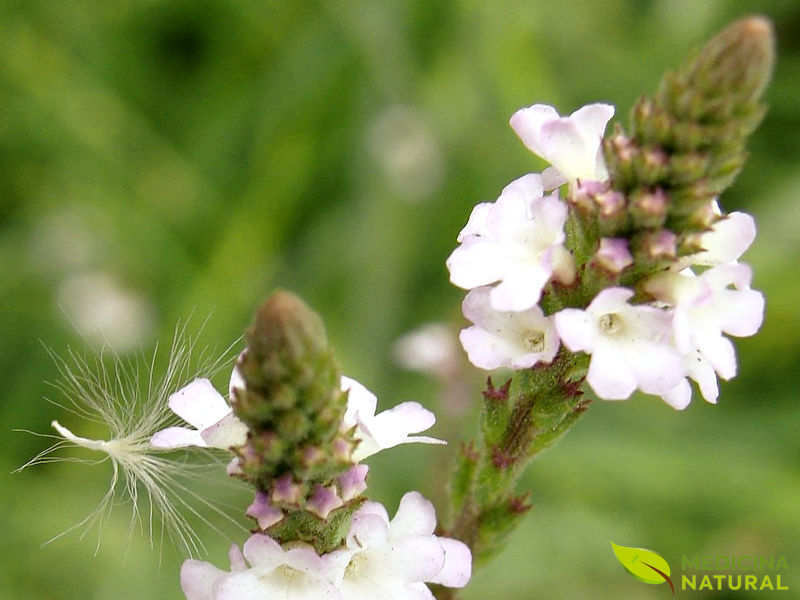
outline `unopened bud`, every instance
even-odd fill
[[[689,232],[682,235],[680,240],[677,245],[678,249],[677,252],[679,256],[687,256],[699,253],[705,250],[702,241],[702,233],[698,232]]]
[[[672,120],[666,110],[649,98],[643,96],[635,105],[632,113],[633,133],[638,142],[645,144],[671,145],[672,129]]]
[[[696,209],[696,210],[687,217],[687,225],[691,228],[702,231],[709,229],[720,217],[717,211],[714,210],[714,202],[710,202]]]
[[[295,482],[291,473],[286,473],[273,481],[271,492],[271,498],[273,503],[278,504],[283,504],[296,505],[302,500],[302,486]]]
[[[339,497],[335,486],[331,486],[325,487],[321,485],[316,485],[311,497],[306,503],[306,509],[323,519],[327,519],[328,515],[334,510],[344,505],[343,500]]]
[[[639,185],[652,185],[661,182],[667,174],[670,160],[667,154],[658,147],[649,147],[644,149],[638,154],[634,160],[634,167]]]
[[[628,248],[627,240],[623,238],[602,238],[598,249],[594,257],[594,263],[605,270],[609,273],[615,275],[621,273],[624,269],[633,264],[633,258]]]
[[[595,195],[607,192],[609,189],[609,182],[585,181],[579,181],[577,185],[571,190],[567,197],[568,202],[577,208],[580,213],[584,216],[588,216],[594,213],[595,209],[594,198]]]
[[[689,85],[698,89],[707,95],[719,96],[730,94],[737,97],[739,103],[757,100],[762,94],[770,78],[774,61],[774,35],[772,25],[768,19],[760,16],[751,16],[736,21],[710,40],[697,56],[689,71]],[[703,117],[706,113],[693,115],[694,119]]]
[[[258,524],[259,529],[265,530],[283,519],[283,511],[271,504],[268,497],[264,492],[258,491],[252,504],[247,508],[246,515],[256,520]]]
[[[690,183],[698,180],[704,177],[707,173],[710,162],[709,154],[697,152],[691,152],[682,154],[673,154],[670,159],[669,169],[671,181],[678,184]]]
[[[669,202],[669,198],[661,188],[657,188],[650,190],[640,188],[631,195],[629,209],[634,225],[638,228],[653,228],[660,227],[666,220]]]
[[[677,254],[677,237],[672,231],[665,229],[660,229],[662,230],[646,232],[637,237],[636,244],[636,254],[643,257],[647,261],[673,260]]]
[[[679,217],[685,217],[689,215],[699,208],[709,203],[718,195],[718,191],[714,189],[708,179],[701,179],[691,184],[675,188],[670,191],[670,197],[672,201],[670,207],[670,214]]]
[[[368,466],[363,464],[356,464],[347,471],[338,477],[337,481],[341,497],[344,501],[348,501],[356,497],[367,489],[366,478],[368,471]]]
[[[623,131],[620,125],[616,124],[614,134],[605,138],[603,142],[603,147],[606,164],[614,187],[618,189],[627,189],[635,180],[634,161],[639,151],[636,145]]]

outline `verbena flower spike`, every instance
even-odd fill
[[[461,308],[469,324],[458,336],[470,362],[482,370],[509,369],[512,375],[501,385],[487,377],[477,440],[461,446],[450,481],[448,519],[438,527],[435,506],[416,491],[404,494],[392,519],[384,505],[368,499],[369,456],[410,443],[442,445],[444,440],[419,434],[435,425],[435,415],[417,402],[405,402],[378,413],[376,395],[340,371],[321,318],[293,293],[275,291],[258,310],[231,373],[227,399],[201,373],[187,377],[180,357],[142,406],[131,400],[127,379],[103,371],[96,377],[79,361],[77,374],[64,368],[65,389],[77,414],[109,424],[109,440],[89,440],[54,422],[61,440],[25,465],[48,462],[52,452],[68,444],[99,452],[114,465],[111,486],[99,509],[79,525],[105,518],[122,476],[137,519],[142,489],[187,551],[197,549],[197,539],[178,509],[194,510],[186,500],[175,504],[171,476],[182,472],[184,463],[173,459],[175,451],[227,453],[227,474],[252,487],[252,501],[240,511],[251,520],[251,536],[229,549],[229,571],[193,558],[183,563],[179,581],[187,600],[325,599],[336,600],[446,600],[468,583],[473,569],[495,557],[530,506],[527,494],[515,491],[518,479],[535,456],[561,438],[587,410],[593,398],[625,401],[637,391],[660,398],[679,411],[690,404],[695,384],[704,400],[716,404],[720,395],[718,380],[734,378],[738,364],[731,337],[753,336],[763,323],[764,295],[751,288],[753,270],[739,259],[755,239],[755,220],[744,212],[724,213],[718,199],[745,163],[745,142],[765,114],[760,99],[771,73],[774,42],[770,23],[755,16],[732,24],[685,64],[664,77],[655,95],[637,101],[627,131],[619,124],[608,126],[616,110],[607,103],[590,104],[563,117],[552,107],[538,103],[515,112],[509,124],[528,149],[551,164],[541,173],[526,173],[505,186],[495,201],[476,204],[446,262],[452,283],[467,291]]]

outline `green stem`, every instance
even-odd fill
[[[583,397],[580,389],[588,363],[587,356],[562,350],[550,365],[540,365],[517,373],[511,386],[494,387],[490,378],[484,398],[479,441],[462,447],[451,485],[453,503],[451,521],[443,534],[463,541],[471,548],[474,566],[480,566],[501,550],[507,537],[530,507],[526,494],[515,495],[516,483],[534,457],[557,441],[569,430],[588,407],[589,401]],[[438,599],[455,598],[455,591],[437,587],[435,594]]]

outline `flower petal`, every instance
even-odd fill
[[[615,106],[603,103],[594,103],[582,107],[571,114],[570,119],[574,120],[582,131],[584,135],[591,139],[601,140],[608,122],[615,115]]]
[[[285,553],[279,544],[274,540],[268,536],[256,533],[250,536],[243,546],[243,554],[252,567],[257,567],[262,570],[269,570],[285,563]]]
[[[606,348],[604,344],[600,344],[593,352],[587,377],[587,381],[592,388],[599,397],[606,400],[619,400],[628,398],[636,388],[637,383],[636,376],[624,360],[619,356],[614,348]]]
[[[405,536],[423,536],[433,534],[436,526],[436,515],[434,505],[418,492],[413,491],[405,494],[402,498],[396,513],[390,524],[390,533],[393,538]]]
[[[225,449],[242,446],[247,442],[248,427],[231,412],[218,422],[202,431],[201,436],[208,446],[216,448]]]
[[[377,407],[377,397],[359,382],[354,379],[342,375],[340,386],[341,390],[348,393],[347,408],[343,420],[343,424],[345,428],[349,428],[357,424],[359,415],[374,415]]]
[[[182,565],[180,573],[180,583],[187,600],[215,600],[213,589],[214,583],[227,574],[208,562],[189,559],[185,561]]]
[[[677,410],[683,410],[690,404],[692,393],[691,386],[686,378],[683,378],[675,387],[662,395],[662,398],[671,406]]]
[[[443,569],[445,562],[445,552],[437,536],[416,536],[406,537],[393,541],[391,554],[392,568],[392,574],[399,577],[406,583],[429,581],[435,578]]]
[[[358,511],[353,517],[349,531],[346,540],[347,547],[355,551],[359,551],[368,548],[379,547],[386,543],[389,533],[389,525],[382,519],[380,515],[365,513]]]
[[[173,426],[157,432],[150,438],[150,445],[156,448],[162,448],[166,449],[177,448],[192,446],[206,447],[207,445],[199,431],[182,427]]]
[[[170,396],[168,402],[170,409],[188,423],[200,430],[205,429],[216,423],[231,412],[231,408],[224,399],[216,390],[208,379],[200,378],[193,381]]]
[[[471,566],[472,560],[471,553],[468,547],[460,541],[453,539],[440,537],[439,542],[442,546],[445,552],[445,559],[443,568],[434,578],[427,580],[432,583],[437,583],[449,587],[460,588],[465,586],[468,582],[471,576]]]
[[[506,273],[504,280],[490,291],[491,307],[498,311],[522,311],[533,307],[540,299],[542,290],[550,278],[552,271],[539,265],[528,265],[527,268],[519,268]]]
[[[703,234],[701,244],[706,250],[690,257],[692,263],[702,265],[713,265],[729,263],[739,259],[752,243],[756,235],[756,226],[752,216],[742,212],[733,212],[714,224],[710,232]]]
[[[555,314],[554,318],[556,330],[560,339],[568,349],[574,352],[580,351],[591,352],[593,351],[597,334],[596,326],[593,317],[585,311],[577,309],[565,309]]]
[[[450,281],[455,285],[464,289],[471,289],[478,286],[491,284],[501,279],[504,275],[506,268],[502,248],[495,242],[482,237],[472,236],[466,238],[451,254],[447,260],[446,265],[450,273]]]

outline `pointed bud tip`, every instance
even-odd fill
[[[735,21],[710,40],[699,57],[701,65],[713,71],[717,70],[721,73],[708,81],[738,90],[748,90],[754,99],[760,96],[770,79],[775,56],[775,39],[773,26],[770,20],[763,16],[754,15]]]
[[[288,352],[288,356],[301,361],[306,354],[324,351],[327,347],[327,338],[324,325],[320,316],[295,294],[282,290],[277,290],[257,309],[254,323],[248,332],[247,338],[249,350],[257,355],[252,357],[261,362],[265,356],[275,352]]]

